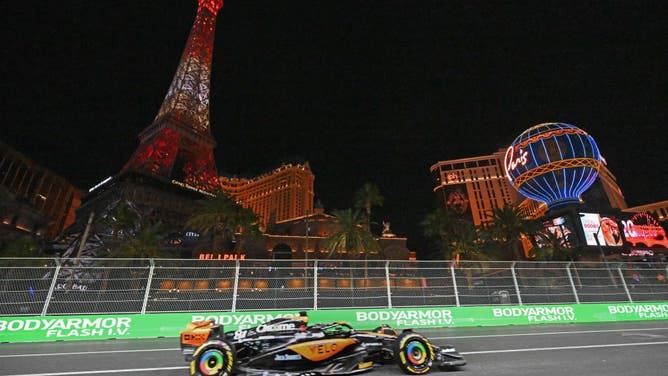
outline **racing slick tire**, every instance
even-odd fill
[[[195,351],[190,366],[190,376],[233,376],[236,368],[236,353],[233,345],[223,340],[214,340],[203,343]]]
[[[394,349],[395,359],[399,367],[404,373],[414,375],[424,374],[430,371],[435,355],[433,347],[430,343],[427,338],[417,333],[411,332],[404,332],[398,336],[395,342]]]

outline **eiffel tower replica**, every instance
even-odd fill
[[[184,222],[191,212],[193,201],[209,196],[218,189],[219,185],[213,153],[216,143],[211,133],[209,112],[210,82],[214,35],[217,14],[222,7],[223,0],[198,0],[197,14],[171,85],[154,121],[139,134],[139,146],[129,160],[117,175],[92,188],[86,196],[77,212],[77,220],[61,240],[61,256],[65,258],[83,258],[99,256],[110,233],[90,224],[99,222],[101,217],[107,217],[120,204],[126,205],[144,223],[161,222],[167,231],[182,232]]]

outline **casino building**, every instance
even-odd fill
[[[308,162],[301,164],[285,164],[265,174],[252,178],[220,177],[219,181],[222,189],[233,197],[243,206],[251,209],[260,217],[261,227],[265,228],[269,222],[275,223],[299,217],[313,213],[314,191],[313,187],[315,179]]]
[[[502,207],[505,203],[509,203],[520,208],[521,212],[530,218],[537,218],[546,213],[547,204],[522,196],[518,191],[512,187],[505,174],[504,161],[506,150],[502,149],[490,155],[440,161],[431,166],[430,170],[435,185],[433,189],[444,208],[455,208],[475,225],[481,225],[489,220],[489,213],[495,208]],[[582,195],[586,206],[600,208],[626,209],[627,205],[615,177],[603,163],[599,170],[599,176],[594,184]]]
[[[583,130],[565,123],[542,123],[528,129],[518,136],[509,148],[486,156],[441,161],[430,167],[434,180],[434,191],[444,207],[457,212],[476,227],[490,220],[489,212],[508,203],[517,208],[524,217],[541,220],[543,227],[534,239],[522,239],[526,258],[531,259],[542,247],[549,246],[544,239],[555,238],[565,247],[573,250],[571,257],[583,260],[615,259],[630,260],[643,259],[668,260],[668,242],[665,222],[668,206],[666,201],[629,208],[615,177],[608,168],[593,138]]]
[[[0,190],[2,194],[0,201],[0,220],[2,224],[2,232],[10,232],[27,233],[47,239],[52,239],[75,221],[75,211],[82,199],[82,192],[63,177],[37,163],[6,144],[0,142]]]
[[[506,178],[503,163],[504,151],[500,151],[490,155],[441,161],[431,166],[430,170],[435,185],[433,189],[444,208],[453,208],[476,225],[480,225],[488,220],[488,213],[496,207],[501,207],[506,203],[516,203],[521,195],[512,187]]]

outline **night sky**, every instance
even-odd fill
[[[509,145],[522,131],[541,122],[560,121],[578,126],[593,135],[631,206],[668,199],[667,131],[668,67],[668,11],[663,2],[625,1],[531,2],[482,1],[290,1],[228,0],[218,17],[211,87],[211,125],[218,146],[214,152],[220,175],[254,176],[292,160],[309,161],[316,178],[315,191],[327,211],[351,207],[355,190],[368,181],[378,184],[386,205],[376,210],[375,219],[391,221],[394,233],[409,237],[409,249],[424,248],[419,222],[435,208],[429,167],[440,160],[486,155]],[[84,189],[119,171],[138,145],[137,134],[153,121],[172,79],[196,13],[196,1],[73,0],[65,1],[0,1],[2,140]]]

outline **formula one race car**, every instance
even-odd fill
[[[349,375],[371,370],[378,364],[396,363],[405,373],[414,375],[428,373],[433,365],[446,370],[467,364],[453,346],[435,347],[427,338],[409,329],[399,333],[391,327],[384,325],[370,331],[359,331],[342,322],[308,325],[308,318],[303,311],[300,316],[275,319],[252,328],[226,332],[212,320],[191,322],[181,334],[181,351],[190,363],[190,376],[229,376],[233,375],[294,376]]]

